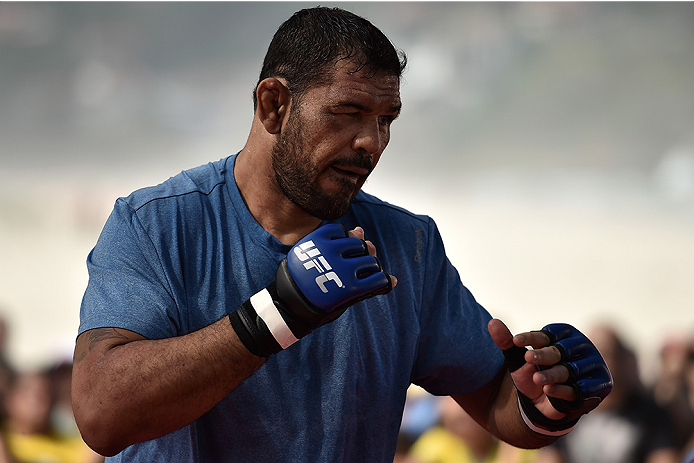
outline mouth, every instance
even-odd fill
[[[355,183],[369,175],[370,170],[365,168],[343,165],[335,164],[330,166],[331,170],[335,173],[342,177],[350,179]]]

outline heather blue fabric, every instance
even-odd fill
[[[392,462],[407,388],[413,382],[438,395],[471,393],[492,379],[503,364],[503,357],[485,330],[490,315],[477,304],[446,257],[440,236],[432,218],[412,214],[360,191],[348,213],[339,220],[349,228],[360,224],[376,247],[384,268],[398,277],[399,284],[390,294],[369,299],[349,308],[338,320],[321,328],[274,356],[208,413],[190,425],[161,438],[129,447],[110,462]],[[145,188],[118,200],[93,251],[88,256],[89,281],[81,309],[80,333],[98,327],[118,327],[132,330],[152,340],[187,334],[221,319],[273,280],[276,268],[291,247],[280,243],[257,223],[244,204],[232,175],[235,155],[182,173],[155,187]]]

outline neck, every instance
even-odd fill
[[[234,169],[234,174],[238,188],[244,201],[250,212],[259,224],[283,244],[292,245],[319,226],[322,220],[310,215],[298,207],[287,198],[278,187],[272,167],[271,157],[266,153],[252,147],[247,144],[237,157]]]

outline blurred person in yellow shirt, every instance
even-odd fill
[[[417,463],[533,463],[537,451],[517,449],[505,443],[501,442],[482,427],[450,397],[441,397],[440,402],[440,425],[435,426],[422,434],[412,446],[410,450],[410,455]]]
[[[0,463],[94,463],[103,461],[103,457],[97,455],[86,445],[78,434],[65,434],[57,431],[52,422],[52,413],[55,400],[50,376],[45,371],[19,372],[11,379],[9,389],[4,399],[7,416],[2,430],[0,442]]]

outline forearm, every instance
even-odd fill
[[[556,437],[543,435],[536,433],[529,428],[522,419],[519,407],[517,391],[509,374],[505,372],[501,387],[502,389],[497,397],[496,403],[490,411],[490,426],[494,427],[494,434],[501,439],[514,446],[521,448],[539,448],[550,444],[556,440]]]
[[[203,329],[184,336],[154,341],[143,339],[114,344],[112,336],[107,349],[100,340],[80,339],[76,350],[73,380],[73,405],[76,418],[86,442],[101,454],[115,454],[130,444],[159,437],[188,424],[207,412],[261,365],[264,360],[249,353],[243,346],[226,317]]]
[[[555,441],[556,437],[545,436],[534,432],[525,424],[520,414],[516,389],[510,375],[504,367],[492,382],[477,392],[464,396],[458,396],[454,397],[463,408],[491,433],[500,439],[516,447],[523,448],[539,448],[547,445]]]

